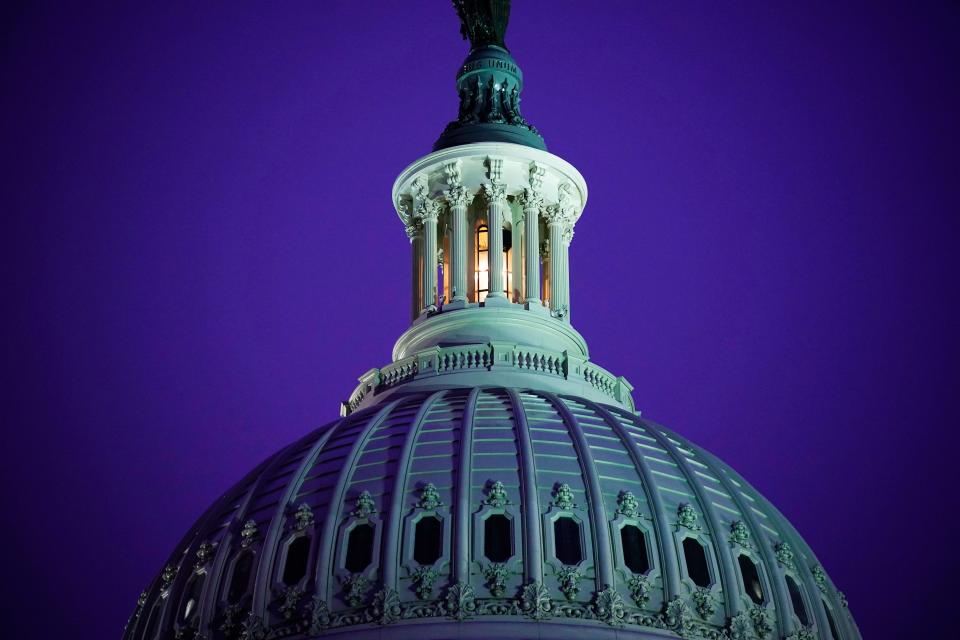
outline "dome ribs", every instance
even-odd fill
[[[523,527],[524,545],[523,554],[526,582],[543,583],[542,550],[540,528],[540,508],[533,448],[525,414],[520,398],[515,390],[508,389],[507,393],[511,404],[517,439],[519,445],[522,464],[520,470],[522,491],[521,504],[523,511]]]
[[[608,522],[603,496],[592,453],[583,431],[576,417],[562,400],[552,393],[538,391],[537,395],[547,400],[562,417],[577,453],[578,460],[585,483],[592,533],[591,539],[594,543],[597,568],[596,572],[597,580],[596,589],[598,593],[608,587],[615,588],[613,568],[612,547],[609,535]]]
[[[338,476],[336,488],[332,492],[318,547],[315,577],[317,596],[329,604],[331,597],[330,585],[334,574],[334,562],[335,534],[340,522],[346,496],[346,491],[356,461],[371,434],[377,429],[405,398],[399,398],[388,403],[371,418],[355,441],[343,465],[343,470]]]
[[[797,567],[796,572],[800,577],[808,594],[809,605],[813,610],[816,617],[818,630],[825,630],[829,629],[823,602],[820,592],[814,581],[808,557],[814,557],[809,547],[788,521],[780,515],[777,528],[779,535],[791,545],[799,555],[804,556],[800,561],[796,562]],[[859,638],[859,633],[851,628],[848,616],[842,615],[836,617],[836,621],[843,627],[845,638]],[[784,571],[773,557],[774,566],[778,567],[777,574],[785,589]],[[726,471],[730,475],[735,475],[737,480],[745,487],[751,486],[735,471]],[[792,611],[792,604],[785,590],[784,611],[788,612]],[[771,511],[779,513],[767,500],[754,491],[761,503],[765,503]],[[765,548],[768,553],[771,546],[769,543]],[[836,599],[836,589],[831,595]],[[834,607],[839,606],[839,602],[834,601]]]
[[[679,573],[679,566],[675,559],[678,555],[672,534],[669,529],[666,510],[649,466],[645,460],[642,452],[624,425],[606,407],[582,398],[577,400],[592,409],[605,420],[627,449],[643,480],[644,489],[653,512],[654,528],[657,539],[656,549],[659,556],[658,564],[664,585],[664,602],[670,601],[674,596],[679,595],[680,578]]]
[[[720,563],[720,580],[727,617],[733,618],[741,611],[740,589],[735,579],[737,574],[729,547],[726,541],[722,525],[710,497],[706,495],[701,482],[697,479],[696,475],[684,453],[660,429],[659,425],[645,422],[646,429],[672,456],[679,466],[698,501],[709,525],[712,543]]]
[[[456,499],[453,554],[454,560],[454,582],[470,582],[470,529],[472,482],[473,422],[480,388],[472,388],[468,396],[463,411],[459,433],[460,443],[460,464],[457,474]]]
[[[787,636],[795,630],[792,619],[789,614],[791,610],[790,601],[782,574],[778,568],[778,564],[771,551],[771,545],[768,537],[757,520],[749,504],[745,504],[738,488],[734,486],[723,470],[716,465],[708,454],[703,457],[704,462],[718,478],[729,493],[745,519],[755,539],[772,585],[772,592],[778,625],[783,636]]]
[[[250,507],[264,482],[276,468],[284,462],[288,453],[303,443],[302,439],[283,448],[260,466],[256,478],[249,486],[229,525],[216,549],[213,564],[214,569],[204,585],[200,600],[198,613],[202,624],[208,624],[213,619],[218,599],[223,568],[226,564],[228,555],[235,551],[233,541],[236,536],[236,531],[247,519]],[[177,598],[168,597],[165,609],[173,608],[174,617],[181,597],[178,592]],[[209,520],[201,518],[199,526],[205,529],[211,529]],[[189,560],[192,549],[185,551],[185,561]],[[229,490],[222,500],[228,497],[235,498]],[[162,628],[163,619],[158,627]],[[187,573],[180,570],[179,574]],[[218,527],[218,522],[212,524]]]
[[[450,390],[440,390],[429,395],[421,404],[407,431],[402,450],[398,459],[394,477],[395,481],[391,493],[391,501],[388,513],[386,515],[387,529],[381,549],[381,564],[383,588],[397,590],[399,586],[397,577],[399,564],[402,560],[402,553],[400,549],[400,527],[403,521],[403,505],[414,446],[425,418],[432,407],[441,397],[454,392]]]
[[[390,614],[402,625],[450,624],[442,619],[462,606],[476,625],[469,628],[487,638],[514,626],[522,636],[530,623],[516,618],[520,588],[535,589],[550,616],[537,619],[545,635],[571,637],[598,632],[597,602],[622,601],[624,633],[647,637],[663,635],[667,603],[685,609],[680,623],[691,637],[724,637],[762,610],[776,638],[811,632],[827,640],[832,619],[837,639],[860,639],[856,626],[807,544],[785,518],[732,469],[683,438],[622,408],[571,394],[520,387],[443,387],[403,393],[320,428],[269,458],[213,504],[184,538],[169,562],[175,568],[154,581],[123,637],[155,640],[198,632],[214,638],[260,637],[297,638],[347,631],[368,638],[384,634],[375,625],[383,601],[395,602]],[[699,540],[709,564],[709,604],[681,578],[691,556],[680,548],[686,537]],[[241,539],[254,565],[245,595],[225,600]],[[289,543],[307,533],[310,542],[304,577],[281,578]],[[763,583],[763,599],[756,605],[748,599],[737,562],[740,553],[750,557]],[[644,530],[644,562],[630,564],[618,527],[625,521]],[[350,533],[362,525],[371,528],[367,564],[360,569]],[[801,630],[785,576],[796,582],[808,619]],[[508,534],[485,526],[491,509],[511,522]],[[433,552],[423,553],[420,522],[436,517],[441,529],[423,534]],[[581,538],[575,553],[571,531],[559,531],[555,523],[576,521]],[[774,553],[777,541],[792,545],[793,559]],[[186,598],[197,599],[196,613],[184,616]],[[699,585],[708,583],[696,567],[687,569]],[[190,590],[201,565],[207,576]],[[550,366],[531,355],[529,367]],[[215,545],[198,558],[196,551],[205,543]],[[686,499],[693,509],[674,511]],[[485,547],[488,534],[500,547]],[[504,539],[511,555],[502,562]],[[303,501],[310,509],[293,512]],[[745,526],[731,529],[735,518]]]
[[[279,547],[279,541],[284,531],[283,525],[287,517],[289,508],[295,508],[294,501],[307,475],[334,432],[339,430],[346,419],[340,419],[318,437],[308,451],[301,460],[278,504],[264,539],[263,549],[260,562],[262,567],[268,567],[267,571],[258,570],[254,586],[252,607],[254,611],[265,610],[269,604],[269,598],[276,554]],[[314,548],[313,557],[317,555],[317,535],[312,535],[311,543]]]

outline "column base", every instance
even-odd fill
[[[464,298],[455,298],[442,306],[444,311],[450,310],[454,310],[463,309],[468,307],[470,303]]]
[[[502,295],[488,295],[482,304],[486,307],[507,307],[513,304],[505,295],[501,294]]]
[[[537,299],[533,300],[527,300],[523,303],[526,310],[548,317],[550,316],[550,312],[549,307],[543,305],[541,301]]]

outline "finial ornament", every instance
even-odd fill
[[[509,19],[511,0],[453,0],[453,5],[461,22],[461,35],[471,43],[471,48],[475,49],[492,45],[506,48],[504,41],[505,33]]]

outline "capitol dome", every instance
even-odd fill
[[[568,249],[587,198],[586,182],[573,166],[546,151],[541,136],[519,113],[520,72],[502,41],[509,1],[454,2],[473,48],[459,72],[460,111],[429,155],[408,166],[393,185],[393,202],[412,246],[411,327],[397,340],[391,363],[367,372],[342,406],[340,418],[275,453],[216,501],[188,532],[138,601],[123,636],[128,640],[321,638],[655,638],[855,640],[860,636],[843,597],[804,541],[784,517],[731,468],[679,435],[640,416],[627,381],[592,362],[585,339],[571,325]]]

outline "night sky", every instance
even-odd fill
[[[3,9],[0,66],[2,113],[2,229],[4,394],[2,492],[4,637],[117,638],[140,593],[204,507],[264,457],[336,415],[361,373],[389,362],[392,344],[408,323],[409,245],[389,199],[392,181],[407,164],[425,154],[456,110],[454,75],[467,50],[448,2],[323,2],[272,3],[35,3]],[[525,74],[524,115],[542,131],[549,148],[583,172],[591,192],[571,249],[572,316],[596,363],[631,380],[642,413],[699,443],[739,470],[793,522],[843,591],[866,638],[942,637],[954,613],[957,572],[958,285],[960,5],[945,0],[915,3],[550,2],[516,0],[506,41]]]

